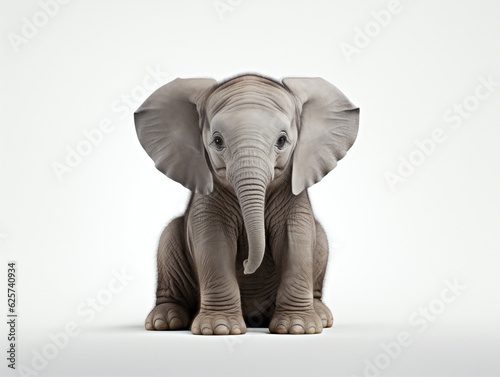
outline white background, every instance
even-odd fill
[[[18,265],[18,366],[32,367],[34,355],[49,350],[50,334],[60,333],[72,321],[80,331],[35,373],[42,376],[209,376],[322,376],[379,375],[367,363],[386,360],[381,344],[397,341],[398,332],[408,331],[413,342],[379,369],[383,376],[500,376],[499,279],[500,170],[499,85],[484,100],[470,100],[482,79],[500,82],[500,2],[493,1],[403,1],[388,23],[376,30],[373,13],[388,8],[388,1],[235,1],[220,18],[212,1],[73,1],[60,7],[39,30],[16,49],[9,40],[14,32],[21,37],[25,18],[30,22],[42,8],[37,1],[1,1],[1,89],[2,117],[0,143],[0,270],[2,314],[6,312],[6,261],[15,260]],[[242,72],[256,72],[279,78],[289,76],[320,76],[335,84],[362,110],[358,140],[338,167],[310,191],[314,210],[329,236],[331,252],[324,301],[332,308],[336,325],[317,336],[276,336],[261,328],[239,337],[196,337],[189,332],[145,332],[143,323],[154,302],[156,245],[162,228],[185,208],[188,191],[159,173],[138,143],[131,114],[152,91],[139,88],[150,69],[163,72],[155,88],[177,77],[212,77],[220,80]],[[401,156],[406,159],[416,150],[415,140],[424,140],[440,127],[447,138],[392,191],[384,175],[397,172]],[[111,119],[114,128],[60,180],[53,169],[54,162],[65,164],[69,148],[75,149],[104,119]],[[77,312],[91,297],[103,296],[115,272],[124,270],[134,277],[92,318]],[[456,129],[442,118],[445,113],[465,100],[476,106]],[[347,58],[340,46],[355,45],[356,28],[363,29],[374,26],[369,44]],[[431,303],[441,312],[424,329],[409,318]],[[466,287],[452,303],[441,305],[438,301],[448,279]],[[115,110],[124,95],[137,97],[127,112]],[[7,344],[6,316],[0,335],[3,353]],[[5,361],[2,357],[0,375],[11,375]]]

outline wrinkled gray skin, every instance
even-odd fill
[[[248,326],[268,326],[271,333],[311,334],[333,325],[332,313],[321,300],[328,253],[328,244],[324,230],[314,218],[306,188],[317,182],[336,166],[355,140],[360,112],[336,87],[320,78],[286,78],[282,83],[255,75],[243,75],[219,84],[210,79],[176,79],[154,92],[134,115],[140,142],[162,172],[194,191],[184,215],[173,220],[161,235],[157,256],[158,280],[156,305],[146,319],[146,330],[171,330],[191,328],[193,334],[244,334]]]

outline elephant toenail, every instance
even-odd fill
[[[230,330],[229,329],[226,325],[220,324],[215,329],[214,333],[218,335],[226,335],[230,334]]]
[[[182,327],[182,320],[180,318],[176,317],[175,317],[171,319],[169,325],[170,325],[170,329],[178,329]]]
[[[295,334],[303,334],[304,332],[304,328],[302,326],[298,325],[294,325],[290,330],[290,333]]]
[[[158,330],[163,330],[167,329],[167,325],[165,321],[162,319],[156,319],[154,322],[154,327]]]
[[[285,326],[281,325],[280,325],[276,328],[276,332],[280,334],[286,334],[287,332],[287,330]]]
[[[206,327],[204,328],[203,328],[201,332],[202,332],[203,335],[213,335],[213,333],[211,329],[212,328]]]
[[[240,335],[242,333],[240,328],[237,326],[233,326],[233,328],[231,332],[231,334],[236,335]]]

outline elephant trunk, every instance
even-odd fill
[[[232,183],[239,202],[246,230],[248,242],[248,258],[244,262],[244,274],[252,274],[259,268],[264,256],[266,246],[264,213],[266,188],[272,177],[272,173],[265,167],[260,166],[255,160],[261,160],[254,157],[239,160],[231,170],[229,179]]]

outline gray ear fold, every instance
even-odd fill
[[[213,190],[213,179],[207,163],[201,135],[197,105],[201,96],[207,89],[216,84],[214,79],[182,79],[178,78],[156,90],[141,106],[134,114],[136,129],[140,143],[155,163],[157,169],[195,193],[208,194]]]
[[[321,78],[286,78],[281,81],[297,98],[301,109],[301,115],[298,141],[294,152],[292,178],[292,192],[297,195],[307,188],[318,182],[336,166],[338,161],[343,158],[347,151],[353,144],[357,135],[359,120],[359,109],[354,105],[333,85]]]

